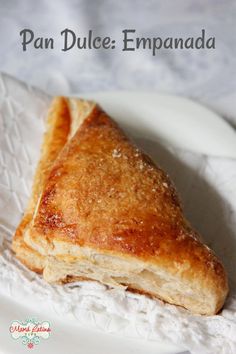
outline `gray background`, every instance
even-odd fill
[[[236,89],[236,27],[235,23],[236,15],[236,1],[230,0],[225,1],[213,0],[187,0],[167,1],[149,0],[117,1],[99,0],[93,1],[81,0],[67,1],[63,0],[55,1],[8,1],[0,0],[0,70],[8,73],[52,93],[62,93],[66,94],[92,91],[130,89],[157,90],[163,92],[174,93],[192,97],[221,113],[228,119],[236,123],[235,109]],[[93,29],[97,35],[108,35],[117,40],[117,46],[115,50],[94,50],[80,51],[76,49],[66,52],[61,52],[59,43],[54,50],[37,50],[30,48],[26,53],[22,51],[20,32],[23,28],[31,28],[37,36],[55,37],[61,43],[60,32],[67,26],[80,35],[86,34],[89,29]],[[189,36],[198,36],[202,28],[206,29],[207,35],[216,37],[216,49],[208,51],[204,50],[160,50],[154,58],[150,51],[122,52],[120,47],[122,38],[121,31],[125,28],[135,28],[138,36],[181,36],[185,38]]]

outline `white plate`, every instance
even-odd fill
[[[166,96],[153,93],[118,92],[112,93],[111,92],[86,95],[86,96],[98,101],[113,117],[133,135],[137,135],[160,141],[166,145],[191,150],[197,152],[219,156],[236,157],[236,145],[235,132],[218,116],[205,108],[186,99],[172,96]],[[31,317],[47,320],[51,322],[53,332],[51,338],[37,347],[37,353],[50,352],[60,354],[68,353],[73,354],[77,353],[84,354],[118,354],[145,353],[154,354],[175,353],[184,349],[162,342],[150,342],[109,335],[84,328],[79,327],[75,320],[65,321],[57,316],[46,304],[36,304],[32,307],[32,299],[25,299],[24,305],[19,299],[13,299],[2,295],[0,305],[0,354],[26,353],[26,348],[10,338],[8,329],[12,320],[21,320]],[[14,84],[12,79],[8,79],[8,86],[3,90],[13,89]],[[30,104],[30,89],[28,100],[24,96],[25,104]],[[1,84],[5,85],[5,78]],[[29,136],[25,139],[33,138]],[[42,95],[43,99],[47,96]]]
[[[150,92],[109,92],[84,95],[84,97],[93,99],[100,103],[112,117],[133,133],[133,132],[153,140],[157,140],[164,145],[175,147],[203,154],[222,157],[236,158],[236,134],[234,129],[224,120],[217,114],[203,106],[189,99],[178,96],[166,95]]]

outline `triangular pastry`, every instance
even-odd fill
[[[13,239],[13,249],[19,259],[31,269],[43,274],[44,279],[49,282],[63,283],[83,279],[92,279],[112,287],[120,286],[156,297],[172,304],[181,305],[194,313],[211,315],[217,313],[223,306],[228,290],[227,276],[221,263],[210,249],[199,240],[199,236],[190,226],[184,217],[175,189],[167,175],[151,161],[151,159],[130,142],[118,125],[96,104],[89,101],[59,97],[54,99],[49,114],[47,132],[44,139],[41,156],[34,181],[32,196],[29,205]]]

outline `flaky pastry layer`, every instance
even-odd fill
[[[16,232],[13,242],[13,249],[19,259],[31,269],[44,275],[45,281],[61,283],[78,279],[92,279],[111,286],[121,286],[156,297],[173,304],[180,305],[195,313],[204,314],[213,314],[218,312],[222,307],[228,292],[227,276],[221,263],[210,249],[200,241],[197,233],[192,229],[184,218],[181,206],[174,187],[167,175],[151,161],[151,159],[130,142],[118,125],[93,102],[83,100],[58,97],[53,102],[49,115],[47,132],[45,136],[40,160],[34,180],[32,196],[25,214]]]

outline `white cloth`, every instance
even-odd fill
[[[235,276],[235,256],[236,240],[235,236],[236,208],[236,192],[234,188],[236,161],[199,155],[176,149],[172,153],[154,142],[145,145],[147,152],[152,153],[154,148],[157,160],[173,178],[182,197],[186,213],[193,224],[204,236],[205,240],[217,253],[226,265],[230,278],[231,292],[221,316],[205,317],[192,316],[182,309],[151,300],[143,296],[116,291],[94,284],[84,284],[64,286],[51,286],[42,281],[40,277],[26,270],[15,258],[10,249],[11,238],[24,210],[30,191],[30,186],[37,159],[44,126],[43,121],[49,101],[47,96],[5,76],[0,75],[0,125],[1,129],[0,142],[0,234],[2,239],[0,250],[0,292],[20,302],[27,301],[27,306],[35,307],[35,303],[46,304],[54,309],[60,316],[77,318],[80,322],[112,333],[154,339],[165,339],[179,346],[189,348],[193,354],[234,354],[236,350],[236,296],[234,280]]]

